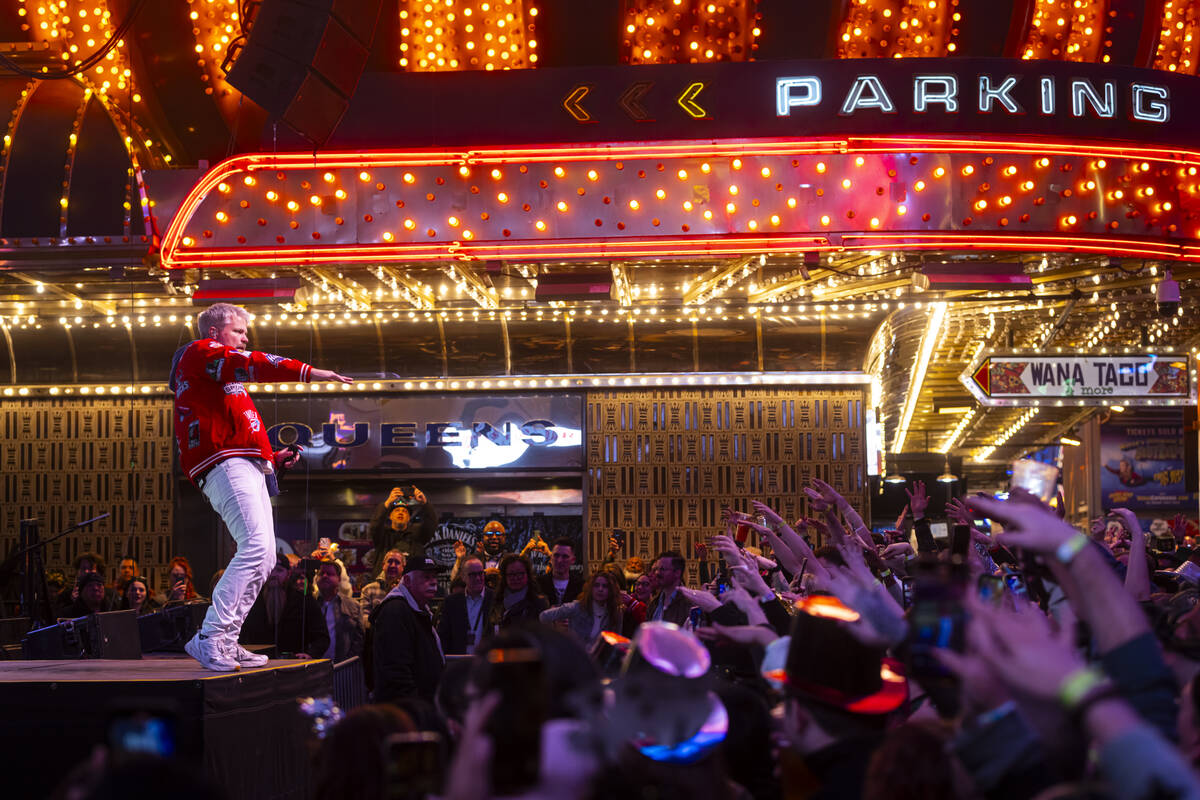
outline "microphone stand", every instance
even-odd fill
[[[44,567],[43,552],[45,546],[73,532],[110,516],[108,512],[74,524],[45,540],[40,539],[38,533],[38,523],[36,519],[21,520],[18,548],[8,556],[0,567],[0,586],[9,581],[16,570],[20,559],[24,559],[21,570],[21,587],[19,597],[20,608],[30,619],[32,629],[51,623],[53,619]]]

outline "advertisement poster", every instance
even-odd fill
[[[1113,415],[1101,428],[1100,471],[1102,503],[1105,510],[1123,507],[1139,512],[1168,511],[1190,509],[1196,505],[1196,493],[1188,491],[1186,479],[1185,438],[1183,414],[1182,410],[1174,412]],[[1138,514],[1152,519],[1154,514]]]

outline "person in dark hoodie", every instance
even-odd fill
[[[273,451],[264,425],[243,383],[298,381],[338,381],[351,384],[352,379],[288,358],[247,350],[249,313],[237,306],[218,302],[198,315],[197,326],[201,337],[178,350],[173,358],[169,384],[175,396],[173,419],[182,470],[220,515],[238,547],[213,591],[212,602],[199,633],[185,645],[185,651],[209,670],[228,672],[247,666],[262,666],[267,660],[242,648],[237,641],[245,618],[274,563],[275,543],[270,497],[277,492],[276,475],[299,460],[298,448]]]

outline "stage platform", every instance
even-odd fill
[[[15,767],[15,783],[5,778],[5,797],[46,797],[73,766],[87,758],[96,744],[106,744],[113,715],[142,710],[174,719],[179,757],[191,761],[228,790],[230,798],[307,798],[309,782],[308,722],[297,711],[296,697],[330,695],[333,690],[333,664],[327,660],[272,660],[266,667],[219,674],[202,669],[187,656],[160,656],[136,660],[0,661],[0,740],[5,762]]]

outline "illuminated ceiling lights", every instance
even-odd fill
[[[856,0],[851,5],[842,25],[838,41],[838,58],[925,57],[943,57],[954,53],[957,46],[954,40],[958,32],[957,25],[961,15],[957,11],[958,0],[881,0],[869,3],[865,0]]]
[[[225,74],[220,67],[227,54],[230,43],[241,34],[241,24],[238,10],[239,0],[188,0],[190,8],[189,14],[196,42],[194,49],[197,56],[197,64],[203,71],[200,79],[206,83],[205,94],[214,95],[214,88],[220,88],[222,96],[230,94],[241,96],[225,82]]]
[[[1167,0],[1162,7],[1161,29],[1157,43],[1153,65],[1155,69],[1193,75],[1197,73],[1197,65],[1200,61],[1198,50],[1200,46],[1200,19],[1200,8],[1194,3],[1183,0]]]
[[[83,60],[103,47],[114,31],[112,15],[104,0],[92,0],[88,2],[67,2],[63,0],[19,0],[18,15],[27,20],[23,24],[37,41],[45,41],[62,48],[62,60],[68,65],[79,66]],[[124,41],[119,41],[96,67],[83,74],[84,79],[101,95],[114,90],[125,90],[131,74],[125,58]]]
[[[1040,412],[1040,408],[1032,407],[1021,413],[1015,421],[998,435],[992,444],[980,450],[975,457],[976,462],[985,462],[997,448],[1004,446],[1007,442]]]
[[[920,343],[916,357],[891,450],[898,454],[903,452],[903,448],[923,385],[931,357],[940,336],[947,309],[945,301],[930,304],[927,324]]]
[[[757,24],[757,0],[624,0],[622,62],[632,64],[691,63],[720,61],[749,61],[761,30]]]
[[[971,408],[964,414],[960,418],[956,425],[938,449],[941,454],[948,455],[958,443],[964,432],[974,419],[977,413],[977,408]]]
[[[1101,56],[1106,36],[1111,30],[1106,12],[1107,0],[1037,0],[1030,28],[1022,54],[1022,59],[1086,62],[1109,61],[1107,53]]]
[[[538,60],[534,24],[539,11],[532,0],[401,0],[399,13],[401,39],[399,65],[409,71],[503,70],[533,68]]]
[[[246,383],[245,388],[252,393],[317,393],[380,391],[409,393],[439,391],[469,392],[541,389],[642,389],[648,387],[690,387],[699,388],[739,386],[864,386],[871,380],[860,372],[791,372],[665,374],[651,373],[567,375],[429,377],[378,381],[362,380],[352,384],[312,382],[308,383]],[[4,397],[51,396],[67,395],[144,394],[169,395],[173,392],[167,384],[148,382],[121,386],[105,384],[36,384],[3,387],[0,392]]]
[[[34,41],[46,42],[54,48],[60,48],[64,67],[78,67],[89,57],[103,49],[114,33],[117,23],[104,0],[86,0],[82,2],[68,2],[64,0],[19,0],[18,14],[22,19],[22,29],[27,30]],[[161,147],[143,134],[141,124],[124,109],[115,109],[115,103],[140,105],[143,97],[132,89],[132,73],[125,48],[126,42],[122,39],[117,42],[96,65],[78,76],[77,81],[96,94],[109,112],[110,119],[122,134],[124,145],[138,170],[136,148],[143,147],[147,153],[154,147]],[[161,153],[162,161],[169,165],[173,157],[168,153]],[[113,97],[116,93],[129,91],[128,95]]]

